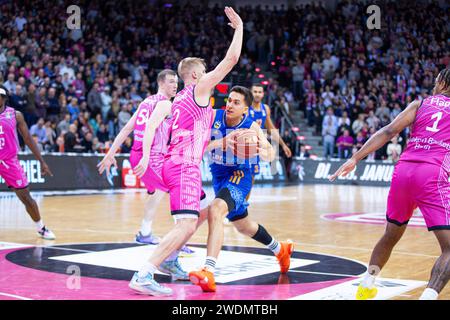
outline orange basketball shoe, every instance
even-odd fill
[[[285,241],[287,242],[280,242],[281,248],[280,252],[275,256],[278,260],[280,267],[280,272],[283,274],[287,273],[289,269],[290,265],[290,259],[292,254],[294,250],[294,245],[292,241],[290,240]]]
[[[189,274],[189,278],[191,282],[195,285],[199,285],[203,291],[204,292],[215,292],[216,290],[216,286],[214,276],[214,274],[206,269],[207,268],[204,268],[199,271],[191,271]]]

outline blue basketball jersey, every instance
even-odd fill
[[[248,112],[249,116],[253,119],[253,121],[260,125],[261,129],[265,129],[265,125],[267,117],[267,114],[266,107],[261,101],[260,110],[255,110],[252,105],[249,107]],[[251,170],[253,175],[256,175],[260,173],[259,158],[258,156],[257,161],[257,163],[252,165]]]
[[[253,164],[257,163],[257,158],[241,159],[235,156],[229,148],[225,151],[218,149],[216,150],[211,150],[210,154],[212,162],[210,166],[212,175],[226,175],[237,170],[249,170]],[[211,133],[211,141],[223,138],[229,133],[237,129],[249,129],[253,123],[253,121],[248,115],[244,115],[244,117],[239,124],[233,127],[226,126],[226,115],[225,110],[217,110],[213,123]]]
[[[255,110],[252,105],[249,107],[248,112],[249,115],[252,119],[254,121],[262,128],[260,129],[265,129],[265,125],[267,117],[267,115],[266,106],[262,103],[261,102],[260,109],[261,110]]]

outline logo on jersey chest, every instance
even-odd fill
[[[215,129],[219,129],[221,127],[222,123],[219,119],[218,121],[215,122],[213,126]]]

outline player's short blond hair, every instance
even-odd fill
[[[199,58],[195,57],[189,57],[182,60],[181,60],[178,66],[178,75],[184,80],[185,80],[192,70],[192,68],[199,65],[203,65],[206,69],[206,64],[204,60],[204,59]]]

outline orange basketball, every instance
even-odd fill
[[[244,129],[237,132],[234,136],[234,146],[233,153],[239,158],[243,159],[247,159],[252,158],[258,155],[258,151],[259,143],[257,134],[254,130],[248,129]]]

